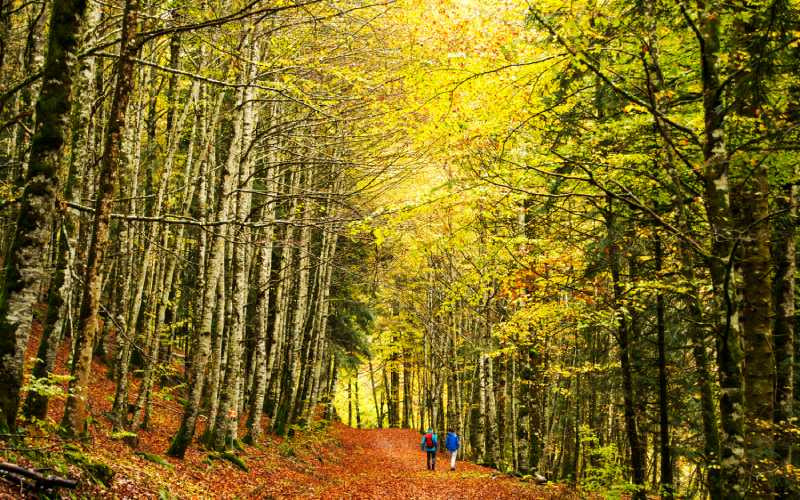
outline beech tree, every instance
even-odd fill
[[[0,400],[0,427],[9,430],[15,430],[23,375],[24,354],[30,334],[32,310],[44,272],[41,260],[49,240],[53,212],[56,208],[59,158],[65,142],[67,120],[72,102],[72,74],[81,19],[86,7],[86,1],[55,1],[50,18],[58,20],[58,28],[49,30],[46,57],[42,71],[43,83],[36,101],[36,122],[23,183],[18,187],[23,190],[18,201],[17,221],[5,261],[4,285],[0,297],[0,382],[6,388]],[[3,37],[3,55],[5,51],[7,37]],[[1,24],[8,26],[7,17]],[[3,4],[4,17],[7,6]]]

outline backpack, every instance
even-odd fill
[[[459,449],[459,438],[456,433],[452,432],[447,434],[446,445],[447,449],[451,451]]]
[[[427,448],[432,448],[434,447],[433,434],[429,433],[425,435],[425,443]]]

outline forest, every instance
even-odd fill
[[[800,346],[798,331],[798,201],[800,173],[800,2],[789,0],[0,0],[0,485],[0,495],[56,494],[52,475],[78,479],[78,497],[151,498],[409,498],[413,497],[790,499],[800,497]],[[428,429],[460,435],[460,473],[424,472],[419,436]]]

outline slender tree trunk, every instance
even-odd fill
[[[356,418],[356,425],[358,429],[362,429],[361,419],[361,415],[359,401],[358,371],[356,370],[353,382],[354,384],[354,402]]]
[[[146,330],[144,350],[143,354],[144,364],[143,376],[140,384],[139,391],[134,406],[134,412],[130,428],[135,432],[140,429],[146,429],[146,423],[147,407],[154,381],[155,368],[158,363],[159,330],[156,317],[158,304],[150,304]],[[165,272],[165,263],[161,260],[154,271],[154,277],[149,296],[156,297],[163,286],[163,276]]]
[[[729,161],[725,141],[724,123],[726,108],[722,101],[719,67],[721,7],[717,1],[700,4],[699,27],[702,38],[701,55],[705,141],[703,145],[704,167],[704,201],[712,235],[712,255],[709,265],[714,291],[714,306],[716,315],[714,322],[717,345],[717,361],[720,386],[721,443],[720,462],[721,483],[725,485],[728,499],[737,500],[745,497],[745,481],[748,476],[744,459],[744,392],[742,336],[738,314],[737,280],[732,263],[735,237],[730,204],[730,192],[728,178]]]
[[[174,259],[158,260],[154,265],[154,278],[149,296],[158,298],[150,304],[151,310],[145,337],[145,358],[144,375],[137,398],[131,428],[135,430],[146,428],[149,409],[150,394],[153,386],[156,366],[159,362],[159,348],[161,332],[165,319],[167,304],[173,283],[174,269]],[[172,176],[174,162],[183,130],[184,124],[191,108],[199,96],[199,84],[195,83],[185,106],[176,123],[174,128],[168,128],[169,136],[167,153],[153,212],[156,216],[160,215],[169,180]],[[169,233],[167,229],[154,226],[150,233],[145,251],[144,268],[148,268],[151,261],[159,256],[154,250],[153,244],[161,235],[161,248],[168,248]],[[117,393],[116,401],[127,402],[127,382],[120,384],[125,388]],[[187,182],[184,195],[187,199],[192,197],[194,183]],[[127,363],[119,369],[119,383],[127,378]],[[124,420],[125,414],[115,414],[115,419],[118,424]],[[179,236],[177,253],[180,254],[184,239]],[[191,204],[191,198],[188,202],[184,201],[185,206]],[[170,106],[171,111],[175,106]]]
[[[499,462],[498,441],[498,426],[497,405],[495,395],[494,366],[492,358],[485,354],[483,355],[484,371],[483,390],[485,398],[484,428],[485,448],[484,461],[492,467],[497,467]]]
[[[41,39],[40,34],[43,29],[44,14],[47,7],[47,2],[42,2],[39,6],[33,5],[27,15],[27,34],[25,44],[20,57],[20,65],[23,72],[27,74],[35,72],[39,69],[37,63],[41,49]],[[29,131],[33,126],[33,113],[26,113],[19,118],[19,123],[16,129],[14,161],[10,169],[10,180],[18,184],[25,176],[25,169],[28,159],[28,144],[26,140]],[[36,90],[35,85],[28,85],[20,90],[17,100],[18,110],[29,110]]]
[[[470,432],[469,440],[472,454],[476,460],[482,460],[485,447],[482,431],[483,427],[484,407],[485,396],[483,392],[484,387],[483,380],[483,364],[482,359],[480,356],[475,363],[475,372],[471,384],[472,392],[471,401],[470,424],[469,428]]]
[[[773,333],[776,373],[776,386],[774,416],[774,423],[776,427],[775,451],[781,464],[792,464],[792,456],[798,454],[796,446],[792,446],[792,440],[782,435],[782,428],[794,415],[794,373],[796,369],[794,356],[797,319],[795,306],[796,296],[795,288],[796,262],[796,240],[798,185],[784,187],[784,191],[776,200],[777,208],[784,213],[774,219],[773,239],[774,243],[772,259],[775,271],[773,279]],[[785,487],[781,486],[778,493],[786,497]]]
[[[408,351],[403,351],[403,397],[402,395],[403,404],[401,428],[410,428],[410,420],[412,412],[411,405],[412,398],[411,389],[411,368]]]
[[[282,400],[285,396],[286,388],[283,383],[285,373],[276,368],[281,365],[276,361],[287,348],[287,335],[290,301],[293,288],[293,274],[295,237],[294,214],[297,208],[297,198],[295,197],[290,205],[289,224],[286,225],[286,231],[282,246],[278,289],[276,293],[276,312],[274,326],[275,345],[273,347],[274,357],[271,352],[268,367],[272,389],[269,394],[272,404],[270,416],[272,417],[271,427],[273,431],[277,432],[280,426],[285,425],[279,415],[279,408]],[[300,182],[300,172],[296,171],[289,174],[291,178],[291,192],[294,196],[298,193]]]
[[[679,255],[683,280],[689,289],[686,299],[689,313],[687,330],[690,339],[700,397],[702,426],[704,437],[704,459],[707,464],[707,481],[709,489],[709,495],[712,500],[719,500],[723,498],[719,461],[720,451],[720,440],[716,407],[714,399],[714,378],[709,368],[705,321],[702,307],[699,301],[700,293],[696,286],[695,261],[691,251],[685,242],[681,242],[679,249]],[[691,234],[685,207],[679,205],[680,229],[686,234]]]
[[[73,435],[83,433],[86,416],[87,393],[93,347],[96,334],[102,282],[102,268],[109,239],[109,226],[112,200],[121,158],[120,154],[121,140],[125,125],[127,106],[133,87],[133,59],[137,47],[133,43],[138,13],[138,0],[126,0],[123,16],[123,25],[117,69],[117,78],[108,123],[106,127],[103,152],[100,165],[99,184],[96,195],[93,231],[89,247],[83,286],[84,290],[79,319],[79,330],[75,351],[69,395],[67,400],[62,424],[66,432]]]
[[[387,365],[389,361],[387,360],[384,364],[382,371],[383,384],[384,388],[384,395],[386,402],[386,408],[387,426],[392,427],[391,421],[392,409],[391,386],[389,381]],[[424,398],[424,390],[421,384],[419,390],[420,398]],[[421,400],[420,404],[421,412],[424,412],[424,405]],[[420,424],[421,429],[424,425],[424,422]]]
[[[208,252],[208,262],[203,273],[199,278],[197,289],[201,291],[203,300],[199,301],[200,318],[191,342],[192,350],[192,359],[187,375],[188,397],[185,405],[180,427],[173,439],[167,452],[170,456],[183,457],[194,435],[203,392],[207,388],[210,396],[212,410],[209,414],[209,428],[213,425],[216,415],[223,328],[225,293],[224,277],[225,235],[221,234],[213,237]],[[233,189],[233,177],[229,164],[225,163],[219,182],[220,190],[217,197],[217,206],[210,217],[225,220],[228,216],[231,201],[227,195]],[[211,165],[210,151],[224,96],[219,95],[208,129],[198,161],[203,164]],[[209,359],[212,354],[212,330],[216,313],[218,317],[212,362],[209,367]],[[209,188],[202,186],[201,206],[205,206]],[[204,244],[201,248],[201,255],[206,252]],[[210,378],[210,383],[206,385],[206,378]],[[204,259],[200,259],[201,267]]]
[[[245,314],[247,284],[246,250],[245,243],[249,237],[244,227],[238,237],[245,241],[236,241],[233,245],[233,287],[232,300],[233,320],[228,338],[226,371],[220,399],[220,406],[216,417],[212,439],[213,447],[218,450],[229,449],[237,439],[239,396],[242,375],[240,366],[243,348],[242,344],[246,319]],[[237,116],[234,129],[234,134],[227,161],[232,179],[237,179],[236,214],[238,219],[244,221],[250,212],[250,195],[247,188],[251,178],[247,155],[252,137],[254,123],[252,97],[252,87],[240,92],[239,105],[242,109],[241,116]],[[251,46],[247,52],[252,56],[256,52],[250,39]],[[254,81],[252,73],[245,73],[248,82]]]
[[[609,259],[613,283],[613,290],[616,320],[618,322],[617,337],[620,354],[620,362],[622,374],[625,424],[631,456],[631,463],[633,475],[633,480],[636,490],[633,494],[633,498],[644,500],[646,496],[645,487],[646,476],[645,465],[645,450],[641,442],[636,416],[631,363],[631,353],[628,322],[622,309],[622,286],[620,280],[620,263],[618,233],[611,199],[607,199],[606,222],[609,239]]]
[[[499,368],[499,374],[495,377],[496,385],[497,425],[497,466],[506,469],[507,464],[505,460],[505,444],[507,441],[507,425],[508,391],[508,360],[506,356],[498,357]]]
[[[377,395],[376,387],[374,377],[374,371],[373,367],[372,358],[368,357],[368,362],[372,392],[376,412],[377,426],[379,429],[383,427],[383,423],[382,404],[380,404]]]
[[[392,428],[397,428],[400,426],[399,407],[400,374],[399,371],[399,356],[395,349],[391,355],[388,363],[389,379],[389,384],[387,393],[388,413],[388,425]],[[425,387],[426,395],[430,399],[433,395],[431,392],[432,387]],[[436,425],[432,417],[430,424],[431,426]]]
[[[248,434],[245,439],[248,443],[256,443],[260,439],[261,431],[261,420],[267,381],[267,358],[266,353],[269,307],[269,300],[270,290],[269,283],[272,264],[272,241],[275,227],[271,224],[264,232],[259,255],[258,294],[256,309],[256,326],[255,349],[254,386],[249,408],[249,415],[247,424]],[[265,211],[264,218],[268,220],[274,220],[274,212],[269,209]],[[274,185],[268,181],[268,186]],[[275,207],[271,203],[268,207]]]
[[[658,352],[659,408],[660,470],[660,488],[663,499],[672,499],[674,490],[669,427],[669,411],[667,370],[665,328],[665,310],[663,293],[659,291],[656,297],[657,345]],[[655,246],[656,272],[660,273],[662,268],[663,254],[660,236],[656,235]]]
[[[223,369],[223,344],[226,327],[226,306],[227,302],[226,283],[224,265],[220,264],[222,272],[217,281],[215,300],[212,316],[216,317],[211,355],[211,363],[208,376],[209,380],[208,387],[209,407],[205,440],[210,441],[216,420],[216,416],[219,409],[219,391]],[[223,240],[223,252],[225,246]]]
[[[352,377],[348,377],[347,386],[348,415],[347,423],[348,427],[352,427],[353,406],[352,387]]]
[[[519,420],[519,416],[517,408],[517,362],[515,352],[510,355],[511,372],[510,389],[510,395],[511,435],[512,469],[514,473],[518,473],[520,468],[518,434],[521,426]]]
[[[276,416],[275,432],[282,435],[286,432],[286,427],[293,423],[294,409],[301,381],[301,357],[305,323],[308,313],[310,265],[311,249],[310,250],[311,236],[308,221],[311,212],[308,203],[304,203],[303,212],[303,226],[301,230],[299,246],[298,293],[291,330],[291,339],[288,352],[289,356],[287,377],[288,385],[283,389],[279,410]],[[307,177],[304,183],[306,187],[310,187],[310,181]]]
[[[323,247],[321,267],[319,271],[322,276],[320,286],[320,292],[315,329],[318,337],[317,358],[314,362],[313,379],[313,388],[309,408],[312,413],[317,404],[320,381],[320,374],[323,364],[324,356],[322,356],[324,349],[328,345],[327,330],[330,302],[329,298],[333,271],[333,260],[336,253],[338,236],[332,229],[325,231],[323,237]]]
[[[140,277],[125,331],[128,337],[120,343],[120,352],[117,358],[116,374],[116,389],[112,412],[115,428],[121,428],[126,422],[128,393],[128,373],[135,335],[137,322],[143,300],[146,280],[152,276],[150,270],[154,268],[157,255],[155,247],[165,229],[158,224],[153,224],[148,230],[142,262]],[[169,137],[166,157],[152,212],[154,217],[160,217],[168,186],[183,130],[184,123],[191,107],[199,97],[199,84],[195,83],[190,98],[187,102],[174,128],[167,128]],[[161,318],[155,323],[154,328],[159,328],[163,320],[164,309],[160,308]],[[159,295],[169,295],[169,286],[165,292],[162,287],[158,287]],[[145,344],[149,344],[149,338],[155,332],[147,332]],[[168,115],[172,115],[174,104],[169,107]],[[161,302],[168,300],[162,297]],[[193,186],[193,182],[186,185]],[[180,238],[181,245],[184,240]]]
[[[339,369],[339,360],[335,353],[331,352],[331,365],[329,379],[328,377],[329,383],[324,395],[325,410],[324,417],[327,420],[335,420],[339,418],[333,405],[333,392],[337,385]]]

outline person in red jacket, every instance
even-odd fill
[[[421,449],[427,453],[427,470],[435,470],[436,458],[436,454],[438,446],[438,441],[436,433],[429,427],[426,433],[422,436],[421,445]]]

